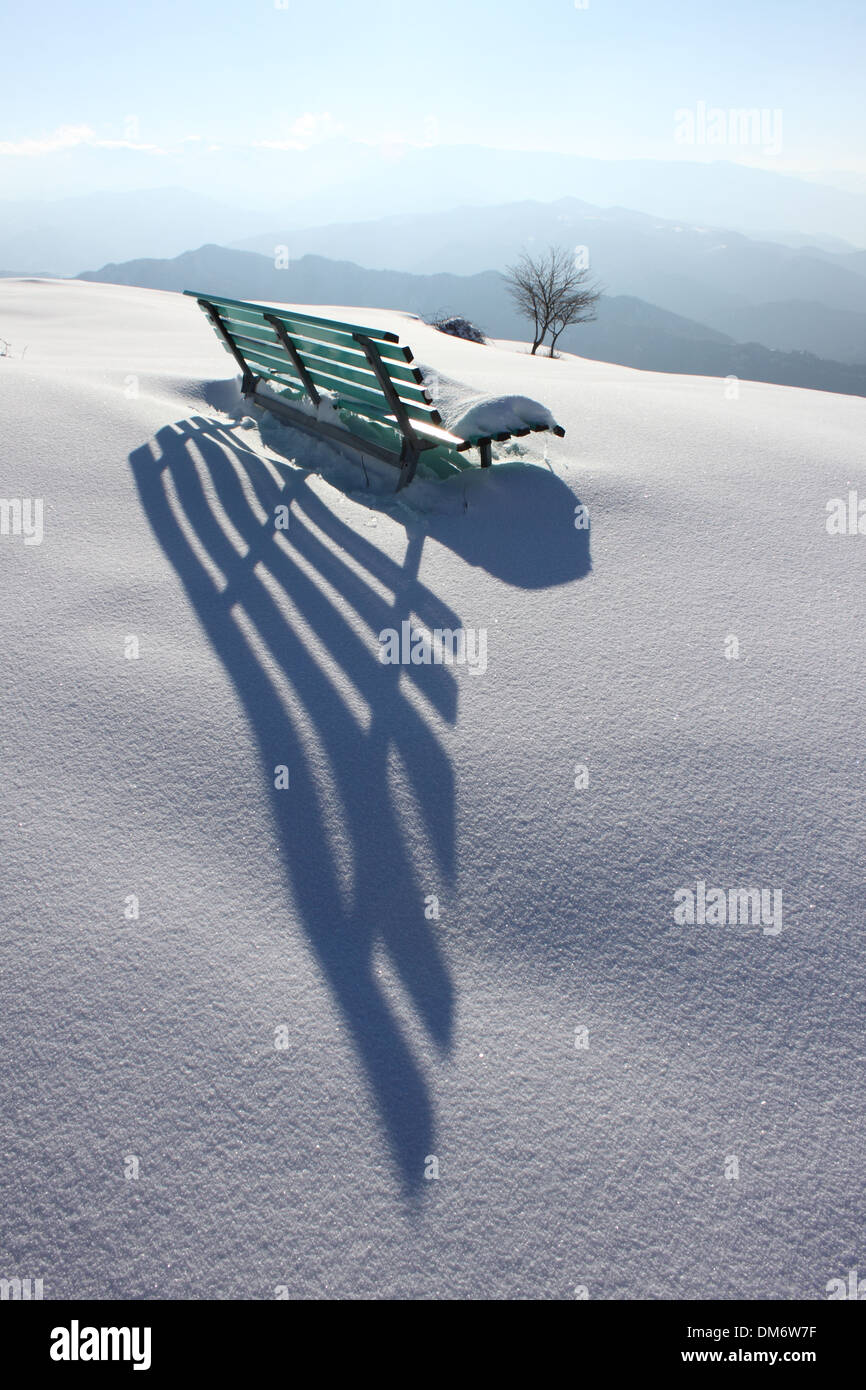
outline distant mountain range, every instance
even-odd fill
[[[275,218],[281,203],[289,215],[263,234],[267,214],[239,202],[237,180],[229,184],[233,195],[207,196],[179,189],[93,194],[47,202],[0,203],[0,264],[21,273],[72,274],[93,265],[173,259],[191,246],[216,244],[273,258],[275,247],[286,248],[294,264],[310,255],[353,264],[356,284],[360,268],[406,272],[428,279],[444,272],[463,277],[506,268],[521,252],[553,244],[582,248],[609,298],[635,299],[703,327],[703,341],[753,342],[781,354],[804,353],[840,364],[866,364],[866,252],[824,231],[812,245],[803,230],[788,230],[786,242],[755,239],[727,227],[728,220],[765,221],[801,216],[813,225],[859,225],[861,244],[866,242],[866,199],[861,194],[730,163],[584,160],[562,155],[436,146],[379,152],[329,141],[314,177],[303,151],[280,151],[286,169],[295,171],[298,197],[275,196]],[[536,189],[579,185],[581,196],[488,203],[496,187],[525,188],[531,159]],[[612,324],[609,303],[593,338],[620,361],[636,347],[603,334]],[[358,207],[356,219],[303,225],[312,213],[331,207]],[[379,211],[393,205],[395,182],[415,210],[363,220],[372,205]],[[601,204],[616,193],[631,195],[651,212]],[[490,293],[481,294],[480,314],[501,323],[502,307],[486,308]],[[694,220],[695,210],[723,212],[724,220]],[[471,186],[473,201],[456,208],[451,200]],[[346,149],[356,149],[357,165],[346,167]],[[787,370],[771,360],[754,371]],[[377,179],[385,180],[375,200],[368,196]],[[676,204],[677,219],[657,210]],[[277,152],[257,152],[253,157],[271,161]],[[419,171],[435,181],[418,188]],[[838,219],[845,207],[854,219]],[[415,295],[418,284],[400,291]]]
[[[74,273],[109,259],[173,255],[194,244],[240,240],[269,227],[304,227],[420,212],[433,213],[463,205],[497,205],[531,199],[547,201],[568,197],[601,207],[636,208],[654,216],[700,226],[731,227],[751,235],[804,236],[831,249],[835,237],[866,248],[866,197],[861,186],[840,186],[725,160],[687,159],[681,146],[669,160],[604,160],[551,151],[494,149],[475,145],[365,143],[338,137],[306,149],[221,145],[206,149],[191,143],[167,159],[140,149],[96,150],[85,145],[42,155],[30,174],[33,186],[66,194],[98,188],[114,190],[51,201],[5,202],[0,207],[0,265],[38,268],[7,245],[6,238],[33,240],[39,265],[48,264],[55,273]],[[0,180],[8,172],[4,187],[24,187],[21,162],[0,156]],[[423,141],[425,133],[409,120],[404,125],[407,140]],[[170,166],[175,187],[165,188],[165,169]],[[185,240],[179,240],[181,214],[187,221]]]
[[[597,206],[636,208],[654,216],[700,225],[730,226],[750,234],[765,234],[767,228],[781,228],[815,237],[842,237],[857,247],[866,247],[866,198],[862,191],[851,191],[765,169],[727,161],[659,160],[603,160],[553,152],[504,150],[470,146],[432,146],[391,151],[387,162],[354,158],[339,185],[298,201],[292,218],[283,220],[283,225],[302,225],[347,220],[347,207],[357,219],[400,213],[432,212],[469,204],[495,205],[532,198],[547,201],[569,196]]]
[[[713,328],[737,340],[753,340],[782,351],[804,351],[845,362],[866,363],[866,251],[830,253],[820,248],[797,248],[752,240],[735,232],[674,222],[621,208],[598,208],[572,198],[546,204],[534,201],[487,208],[478,207],[295,230],[284,229],[240,242],[238,247],[272,256],[276,247],[285,245],[293,257],[315,254],[368,266],[426,274],[441,270],[467,276],[485,269],[505,269],[523,250],[554,244],[584,248],[591,268],[610,294],[633,296]]]
[[[446,273],[419,275],[403,271],[371,270],[353,263],[309,255],[291,261],[287,268],[276,269],[272,257],[208,244],[172,259],[134,261],[80,274],[79,279],[175,291],[192,288],[226,296],[294,303],[370,306],[399,309],[426,317],[445,312],[464,314],[491,336],[525,341],[528,330],[509,299],[503,274],[492,269],[464,277]],[[602,360],[646,369],[704,375],[726,376],[856,394],[866,394],[866,370],[805,353],[773,351],[757,343],[738,343],[725,333],[632,296],[606,294],[600,302],[597,322],[568,328],[559,342],[563,350]]]
[[[80,270],[111,260],[125,260],[141,256],[170,257],[204,241],[231,242],[255,232],[263,223],[262,213],[244,211],[213,198],[175,188],[167,189],[97,193],[52,200],[0,201],[0,267],[8,267],[2,273],[39,274],[46,270],[53,276],[76,276]]]

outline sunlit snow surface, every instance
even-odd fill
[[[2,498],[44,498],[43,543],[0,534],[2,743],[2,1207],[0,1276],[43,1277],[46,1297],[271,1298],[279,1285],[295,1296],[688,1298],[824,1298],[828,1281],[863,1263],[863,722],[866,537],[827,535],[826,502],[865,487],[866,400],[778,387],[644,373],[576,358],[532,359],[517,345],[472,345],[390,312],[334,308],[335,316],[398,329],[421,361],[477,398],[525,397],[542,403],[568,432],[519,440],[505,465],[393,493],[395,472],[342,460],[323,444],[251,418],[238,399],[232,366],[194,302],[171,294],[75,282],[0,281]],[[783,928],[675,924],[675,893],[697,885],[783,891]],[[487,632],[487,667],[382,663],[379,632],[403,626]]]

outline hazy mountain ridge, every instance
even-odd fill
[[[433,209],[364,218],[367,202],[363,201],[354,220],[299,226],[314,205],[276,194],[270,214],[242,205],[238,189],[213,197],[176,189],[105,193],[57,200],[0,204],[0,263],[8,274],[77,274],[94,266],[176,257],[192,246],[219,244],[258,252],[272,259],[278,246],[296,262],[309,253],[366,267],[426,275],[448,272],[463,276],[506,267],[521,251],[553,243],[581,247],[610,297],[631,296],[739,340],[753,340],[772,350],[807,353],[845,363],[866,363],[866,253],[836,238],[833,250],[809,243],[807,233],[791,234],[787,243],[756,239],[726,226],[638,211],[622,205],[600,206],[581,197],[531,198],[488,206],[483,187],[473,188],[473,201],[457,208],[441,196]],[[601,192],[627,189],[650,198],[634,181],[639,168],[664,180],[655,165],[606,166],[604,161],[586,161],[584,184]],[[726,208],[731,220],[740,215],[745,188],[775,189],[782,176],[720,163],[712,166],[722,184],[738,187],[742,201]],[[417,150],[389,163],[389,178],[415,168]],[[676,179],[685,208],[701,204],[690,196],[680,168]],[[800,180],[803,197],[835,192]],[[689,164],[697,189],[706,185],[705,167]],[[353,176],[376,165],[376,156],[368,151]],[[342,187],[343,209],[350,205],[351,179]],[[501,150],[492,161],[495,170],[509,167]],[[561,164],[543,155],[540,164],[550,172]],[[291,217],[278,221],[279,203],[291,208]],[[319,172],[326,184],[340,163]],[[273,217],[271,232],[255,231]],[[384,195],[377,214],[390,203]]]
[[[769,226],[795,241],[866,248],[866,197],[863,193],[723,160],[604,160],[540,151],[508,151],[475,146],[375,146],[331,139],[308,149],[253,149],[187,150],[169,162],[140,150],[95,151],[85,146],[40,158],[39,195],[0,202],[0,263],[32,273],[47,265],[54,274],[72,275],[101,262],[180,254],[186,247],[212,242],[237,243],[271,227],[316,227],[413,213],[439,214],[462,205],[494,206],[527,200],[554,201],[567,196],[599,208],[639,208],[649,216],[696,225],[737,228],[748,235],[764,237]],[[111,173],[107,192],[102,171],[98,192],[79,193],[94,184],[96,155]],[[57,190],[51,201],[40,195],[45,187]],[[338,253],[312,246],[320,255]],[[342,253],[365,259],[353,249]]]
[[[529,198],[552,200],[567,194],[596,205],[640,208],[655,216],[718,226],[733,226],[753,235],[773,226],[803,235],[840,237],[859,247],[866,247],[866,196],[861,192],[723,159],[600,159],[552,151],[500,149],[473,144],[368,144],[337,137],[302,150],[222,145],[218,150],[187,149],[173,155],[170,162],[141,150],[96,151],[83,147],[42,156],[38,188],[55,188],[62,193],[106,185],[105,167],[119,199],[139,189],[159,202],[165,193],[167,168],[181,196],[229,200],[237,207],[257,210],[257,225],[312,225],[417,211],[435,211],[465,203],[494,205]],[[215,227],[202,233],[202,240],[224,239],[224,233]],[[235,232],[234,239],[255,233],[255,225]],[[130,258],[130,251],[116,243],[113,254]],[[0,263],[12,263],[0,240]],[[419,140],[423,133],[408,126],[407,137]]]
[[[261,223],[262,214],[234,207],[217,199],[178,188],[164,188],[133,191],[115,191],[56,199],[0,200],[0,266],[15,267],[18,274],[39,274],[49,267],[51,276],[73,276],[96,262],[145,256],[168,257],[178,255],[191,245],[215,240],[230,242],[248,234]]]
[[[547,204],[531,201],[490,208],[477,207],[305,229],[281,230],[239,243],[240,248],[272,256],[276,247],[287,247],[291,256],[322,255],[363,265],[426,274],[439,270],[467,276],[488,269],[504,269],[524,250],[556,243],[584,248],[592,270],[611,295],[631,295],[742,340],[753,338],[771,349],[808,352],[846,362],[866,361],[866,253],[829,254],[756,241],[729,230],[668,221],[624,208],[597,208],[573,198]]]

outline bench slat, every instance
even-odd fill
[[[377,379],[371,370],[346,366],[307,352],[299,340],[293,339],[303,361],[315,381],[315,372],[322,372],[341,380],[346,380],[364,386],[381,394]],[[229,330],[246,357],[252,352],[257,352],[260,358],[264,359],[266,353],[277,369],[286,364],[286,356],[284,350],[275,337],[270,341],[248,336],[246,332],[241,332],[231,323],[227,323]],[[393,383],[402,401],[432,406],[423,388],[419,386],[400,381]],[[360,360],[363,364],[366,360],[361,356]]]
[[[356,341],[352,336],[339,332],[332,332],[292,320],[281,315],[276,315],[285,326],[286,330],[292,338],[301,338],[313,342],[326,344],[345,351],[354,351],[358,346]],[[408,348],[396,347],[389,343],[377,343],[382,355],[389,363],[393,362],[404,364],[413,361],[411,352]],[[265,323],[261,316],[253,312],[242,315],[241,310],[227,309],[223,310],[217,305],[222,317],[228,321],[234,321],[252,326],[258,326]]]
[[[342,363],[351,368],[358,368],[372,375],[366,358],[359,344],[353,340],[353,348],[330,345],[320,340],[309,339],[301,332],[290,332],[287,326],[287,331],[302,353],[312,352],[316,357]],[[234,318],[232,312],[226,311],[220,315],[233,335],[240,334],[266,343],[271,346],[278,347],[278,340],[271,324],[260,321],[245,321]],[[395,382],[423,385],[423,376],[419,369],[409,365],[402,357],[399,362],[388,358],[388,371]]]
[[[354,336],[321,328],[316,325],[310,325],[303,321],[298,321],[282,313],[274,313],[285,326],[290,336],[294,338],[301,338],[314,342],[321,342],[344,350],[353,351],[358,346]],[[376,340],[381,354],[388,362],[407,363],[413,361],[410,349],[396,346],[392,343]]]
[[[360,367],[362,371],[369,371],[370,367],[359,343],[352,341],[352,347],[341,347],[323,342],[317,338],[306,338],[302,332],[290,332],[287,324],[286,331],[302,353],[311,352],[330,361],[340,361],[348,367]],[[394,380],[412,382],[418,386],[423,385],[424,379],[417,367],[410,367],[406,360],[396,361],[388,357],[388,370]],[[269,323],[262,329],[253,324],[239,324],[227,317],[228,328],[235,327],[240,333],[246,328],[247,335],[272,334],[268,342],[277,343],[277,337]]]
[[[345,372],[350,380],[360,377],[372,384],[377,384],[377,379],[368,367],[367,360],[362,354],[357,358],[348,359],[348,355],[339,355],[323,352],[320,344],[312,345],[303,339],[292,337],[303,358],[321,370],[330,370],[335,376]],[[387,362],[388,373],[401,399],[433,405],[418,373],[417,377],[408,378],[397,374],[400,370],[400,364]],[[412,372],[407,366],[406,371]]]
[[[390,417],[394,414],[380,390],[372,391],[362,386],[310,369],[308,364],[307,369],[315,385],[333,393],[338,399],[338,403],[349,409],[369,410],[372,414]],[[244,356],[250,368],[268,377],[276,375],[283,376],[297,383],[299,389],[304,389],[288,358],[276,359],[269,354],[250,349],[244,349]],[[440,418],[434,407],[404,401],[404,408],[411,419],[437,426]]]
[[[374,338],[382,356],[388,360],[404,363],[413,361],[411,350],[397,345],[399,341],[397,335],[376,330],[369,332],[361,326],[355,327],[319,319],[276,306],[247,304],[210,295],[184,291],[183,293],[212,304],[226,317],[242,323],[263,324],[263,313],[271,313],[285,323],[287,332],[293,337],[298,335],[346,349],[358,347],[353,335],[356,331]]]
[[[381,404],[356,402],[347,397],[345,397],[334,403],[337,409],[344,409],[360,415],[364,415],[381,422],[390,424],[395,430],[399,427],[384,399]],[[303,384],[289,369],[285,372],[269,374],[265,381],[273,389],[287,387],[307,399]],[[425,427],[419,426],[419,430],[425,433]],[[315,420],[314,414],[310,419]]]
[[[281,318],[288,316],[309,325],[329,329],[336,329],[348,334],[361,333],[387,343],[398,343],[399,339],[397,335],[385,330],[369,328],[306,314],[301,311],[262,304],[261,308],[263,312],[270,312]],[[183,294],[200,299],[204,299],[213,304],[229,306],[244,311],[260,308],[257,304],[189,290],[185,290]]]

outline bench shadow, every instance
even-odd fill
[[[157,539],[183,584],[194,611],[241,699],[268,784],[272,816],[298,918],[345,1021],[379,1113],[390,1153],[408,1196],[423,1191],[425,1159],[435,1153],[433,1106],[423,1066],[427,1044],[441,1057],[451,1050],[455,1002],[453,982],[424,905],[428,894],[441,895],[455,874],[455,776],[435,726],[456,724],[458,683],[450,666],[388,666],[379,661],[378,632],[413,620],[428,628],[461,628],[461,620],[418,577],[425,534],[409,526],[402,566],[343,522],[311,488],[303,471],[267,463],[218,422],[197,417],[164,428],[129,457],[141,504]],[[568,563],[552,546],[544,554],[505,561],[510,583],[556,583],[588,571],[588,549],[571,531]],[[491,564],[503,540],[445,518],[431,520],[430,532],[442,543],[461,549],[469,563]],[[419,1022],[414,1050],[389,999],[379,967],[383,951]],[[274,529],[275,510],[289,508],[288,531]],[[289,788],[276,786],[280,767],[288,768]]]
[[[424,909],[426,893],[439,893],[454,871],[454,777],[450,761],[433,729],[401,688],[401,672],[413,682],[442,720],[453,725],[458,708],[454,672],[445,666],[388,667],[379,661],[377,633],[413,617],[430,626],[459,628],[461,620],[417,580],[422,542],[411,540],[402,567],[340,522],[314,495],[300,473],[279,480],[263,461],[209,421],[189,420],[163,429],[129,458],[145,514],[243,703],[269,785],[273,818],[300,920],[349,1029],[379,1110],[391,1153],[409,1191],[423,1184],[424,1158],[434,1152],[432,1107],[424,1076],[375,975],[374,949],[383,946],[436,1050],[446,1054],[451,1042],[454,1006],[452,981]],[[393,754],[419,808],[430,853],[430,882],[419,883],[393,792]],[[290,506],[289,532],[274,530],[274,509]],[[275,768],[289,768],[289,789],[275,787]],[[343,861],[333,853],[333,836],[343,834]],[[326,757],[330,778],[322,776],[320,756]]]

